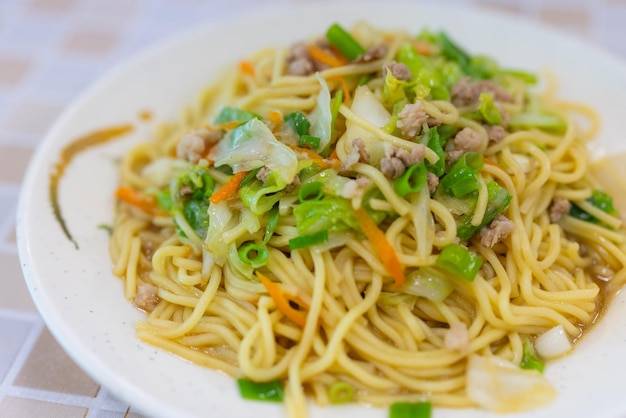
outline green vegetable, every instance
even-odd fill
[[[196,232],[200,237],[204,237],[206,235],[206,231],[209,226],[209,217],[208,213],[209,201],[195,200],[186,200],[183,205],[183,213],[185,218],[189,224]]]
[[[386,71],[382,94],[382,102],[387,108],[391,108],[396,103],[402,101],[406,99],[406,95],[405,90],[410,84],[405,80],[401,80],[397,78],[393,75],[392,71]]]
[[[366,52],[365,48],[361,45],[342,27],[337,23],[333,23],[328,29],[326,33],[326,37],[330,43],[336,47],[348,60],[352,61]]]
[[[318,201],[322,199],[324,195],[323,190],[323,184],[317,180],[313,182],[307,183],[301,186],[298,191],[298,198],[301,203],[308,201]]]
[[[471,222],[473,215],[470,213],[460,216],[457,220],[457,235],[461,240],[466,241],[470,239],[475,233],[490,222],[507,209],[512,198],[511,194],[497,183],[494,181],[487,182],[488,196],[488,204],[482,221],[480,225],[472,225]]]
[[[419,402],[415,403],[405,402],[397,402],[390,405],[389,418],[431,418],[431,409],[432,407],[430,402]]]
[[[331,111],[331,130],[334,131],[337,118],[339,114],[340,107],[343,102],[343,92],[344,91],[340,90],[336,92],[331,101],[330,107]]]
[[[301,136],[298,142],[298,146],[308,148],[315,149],[319,148],[321,140],[319,137],[312,136],[308,135],[301,135]]]
[[[268,213],[268,217],[265,230],[264,238],[263,240],[264,244],[267,244],[274,232],[277,226],[279,218],[279,207],[276,203]]]
[[[328,240],[328,230],[323,230],[311,234],[301,235],[296,237],[289,240],[289,250],[294,250],[306,247],[323,243]]]
[[[424,297],[437,303],[443,302],[454,290],[454,285],[447,276],[447,274],[434,267],[421,267],[406,275],[405,282],[397,291],[414,296]]]
[[[427,171],[425,165],[422,163],[418,163],[411,166],[399,177],[394,182],[394,189],[398,195],[403,197],[409,194],[418,192],[425,186],[427,179]]]
[[[487,93],[481,93],[479,97],[479,104],[478,111],[482,118],[487,124],[492,125],[498,125],[502,124],[502,117],[500,111],[496,105],[491,95]]]
[[[277,402],[282,401],[284,396],[282,385],[279,380],[267,382],[254,382],[240,377],[237,382],[241,395],[244,399]]]
[[[255,269],[265,265],[269,258],[269,253],[265,245],[257,244],[253,242],[249,242],[241,246],[238,250],[238,255],[241,261],[252,266]]]
[[[358,230],[358,222],[354,216],[352,207],[349,201],[342,198],[331,196],[326,196],[320,200],[307,200],[296,206],[293,211],[296,221],[298,232],[302,234],[309,234],[321,231],[335,232],[350,229]]]
[[[496,76],[499,72],[499,67],[497,62],[493,58],[486,56],[474,56],[470,58],[468,65],[468,70],[469,74],[472,78],[481,79],[490,79]]]
[[[467,281],[472,282],[482,265],[482,260],[474,253],[467,249],[467,248],[457,244],[450,244],[445,247],[437,257],[436,261],[436,265],[441,268],[462,278]]]
[[[442,54],[447,58],[457,63],[461,69],[465,74],[470,74],[470,62],[471,58],[470,55],[466,52],[451,39],[446,33],[442,31],[437,34],[437,39],[438,39]]]
[[[242,109],[230,107],[227,106],[222,108],[220,112],[214,121],[215,125],[216,124],[227,122],[234,122],[234,121],[243,123],[247,122],[252,119],[262,119],[259,115]]]
[[[592,191],[592,196],[586,200],[597,208],[610,215],[616,215],[618,213],[613,204],[613,200],[611,196],[604,192],[596,189]],[[570,210],[569,215],[581,220],[597,224],[600,224],[599,220],[581,209],[578,205],[573,204]]]
[[[443,146],[449,138],[453,137],[458,131],[458,128],[457,128],[452,125],[442,125],[436,128],[438,133],[440,137],[440,142]]]
[[[536,370],[543,374],[545,366],[545,362],[536,356],[532,341],[528,338],[523,338],[523,356],[520,365],[522,369],[532,370]]]
[[[433,127],[428,130],[427,136],[427,147],[433,150],[439,158],[437,162],[433,164],[427,161],[426,162],[426,168],[433,173],[439,177],[443,175],[445,171],[445,157],[443,147],[444,140],[440,134],[438,128]]]
[[[534,96],[527,96],[528,103],[525,109],[520,113],[513,113],[510,117],[508,123],[511,128],[518,129],[525,129],[538,128],[559,133],[563,133],[567,128],[567,120],[559,114],[550,110],[543,108],[539,98]]]
[[[280,199],[284,194],[283,187],[279,185],[263,183],[260,179],[255,178],[247,184],[239,188],[238,195],[244,205],[249,208],[256,215],[261,215],[269,211]]]
[[[298,135],[302,136],[303,135],[308,135],[310,127],[310,123],[307,117],[303,113],[299,111],[295,111],[284,116],[284,122],[290,125]]]
[[[352,400],[355,391],[353,386],[350,383],[342,381],[337,381],[330,386],[328,393],[329,400],[331,404],[341,404],[349,402]]]
[[[447,194],[452,194],[456,197],[462,197],[479,189],[480,185],[476,174],[482,167],[484,162],[482,154],[477,152],[466,152],[458,159],[445,176],[441,178],[440,185]]]

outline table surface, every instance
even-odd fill
[[[63,351],[49,332],[31,300],[24,282],[18,258],[15,231],[16,208],[22,178],[32,154],[55,119],[74,98],[111,67],[144,47],[187,27],[234,15],[245,7],[254,7],[257,2],[247,0],[0,0],[0,342],[0,417],[24,418],[37,417],[93,418],[142,417],[141,413],[126,403],[116,399],[79,369]],[[455,0],[448,3],[498,10],[536,20],[592,42],[626,59],[626,0]]]

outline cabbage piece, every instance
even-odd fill
[[[316,137],[320,138],[320,142],[319,147],[315,150],[319,153],[325,150],[329,143],[331,138],[332,128],[332,123],[331,98],[330,91],[326,82],[318,73],[317,77],[321,85],[321,89],[318,95],[317,104],[309,116],[309,120],[311,124],[310,131],[310,135]]]
[[[244,205],[255,215],[260,215],[269,211],[282,197],[285,193],[279,192],[285,187],[277,184],[266,184],[256,178],[255,179],[239,189],[239,196]]]
[[[469,356],[467,368],[467,396],[479,406],[497,413],[509,413],[520,412],[545,406],[555,399],[557,392],[542,374],[536,370],[525,370],[499,357],[493,356],[486,357],[474,354]]]
[[[455,287],[454,283],[444,273],[433,267],[422,267],[412,272],[406,276],[405,283],[397,291],[411,295],[423,297],[437,303],[441,303],[451,294]]]
[[[355,91],[351,109],[354,114],[376,126],[381,128],[387,125],[390,119],[391,115],[370,89],[366,86],[359,86]],[[352,141],[356,138],[361,138],[370,157],[371,164],[376,165],[380,159],[384,156],[384,143],[375,135],[348,120],[346,123],[346,136],[345,147],[352,147]],[[350,149],[344,150],[349,153]]]
[[[232,214],[227,201],[223,201],[217,204],[211,204],[208,209],[209,221],[209,226],[204,244],[205,249],[213,258],[215,263],[220,266],[223,266],[228,258],[229,244],[224,241],[222,232],[226,230],[232,218]]]
[[[358,222],[354,216],[352,207],[349,201],[345,199],[327,196],[321,200],[306,201],[295,207],[293,212],[296,219],[297,230],[301,234],[310,234],[322,231],[336,232],[348,229],[353,229],[358,230],[359,226]]]
[[[255,118],[234,129],[211,150],[210,158],[214,160],[216,167],[227,165],[232,168],[233,172],[248,171],[265,166],[275,174],[283,187],[292,182],[297,172],[298,164],[297,157],[293,150],[280,142],[276,139],[269,128],[261,121]]]

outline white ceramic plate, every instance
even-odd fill
[[[605,149],[626,149],[623,131],[623,102],[626,97],[626,66],[595,47],[510,16],[442,6],[405,3],[355,1],[348,3],[287,6],[198,28],[159,45],[113,71],[84,94],[57,122],[34,157],[25,181],[18,214],[19,249],[26,280],[36,304],[54,336],[80,366],[115,395],[152,416],[242,418],[264,416],[285,416],[281,405],[242,401],[231,379],[139,342],[134,335],[134,323],[143,316],[123,298],[121,281],[112,275],[107,246],[107,234],[96,226],[112,222],[113,194],[118,180],[114,160],[138,140],[149,137],[155,121],[176,119],[181,108],[194,101],[200,89],[211,83],[219,71],[265,45],[284,45],[322,32],[335,20],[348,27],[360,18],[384,28],[402,28],[415,32],[425,26],[444,29],[471,52],[490,54],[508,66],[537,71],[549,68],[559,75],[561,96],[590,104],[601,112],[603,123],[600,141]],[[574,355],[550,365],[545,374],[561,393],[551,406],[518,417],[594,416],[613,417],[626,415],[626,399],[623,393],[626,371],[626,299],[622,292],[594,331],[579,344]],[[84,152],[69,167],[60,189],[60,203],[69,228],[81,248],[77,251],[64,235],[53,216],[48,197],[48,176],[62,147],[84,134],[122,123],[135,123],[135,132],[122,140]],[[387,417],[386,410],[356,406],[311,409],[313,417]],[[490,416],[483,411],[436,409],[434,417],[467,417]],[[153,123],[141,122],[138,116],[143,109],[154,112]]]

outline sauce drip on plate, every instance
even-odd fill
[[[65,235],[74,245],[78,250],[78,245],[71,234],[63,217],[58,198],[58,190],[60,181],[64,174],[67,167],[71,163],[75,156],[91,147],[103,144],[128,133],[133,130],[133,126],[129,124],[126,124],[98,130],[77,139],[68,144],[60,153],[58,160],[54,166],[49,178],[49,197],[54,216],[61,227]]]

